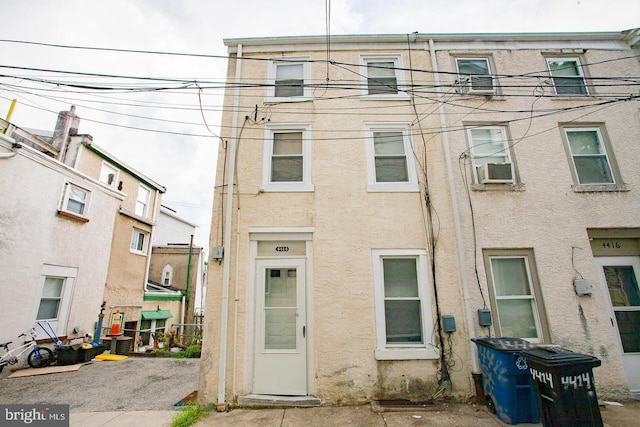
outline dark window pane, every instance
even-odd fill
[[[408,174],[405,156],[400,157],[377,157],[375,160],[376,182],[408,182]]]
[[[640,311],[616,311],[615,313],[619,331],[623,346],[624,353],[640,353]]]
[[[418,297],[417,267],[415,258],[385,258],[383,261],[384,287],[385,291],[385,297]]]
[[[273,157],[272,161],[271,182],[303,182],[303,160],[302,156],[281,156],[279,157]]]
[[[290,80],[277,81],[275,84],[275,91],[274,95],[277,97],[286,97],[303,96],[304,92],[303,81],[301,80],[295,80]]]
[[[385,306],[386,343],[423,343],[422,332],[420,302],[419,300],[386,300]]]
[[[574,157],[574,160],[580,184],[605,184],[614,182],[611,171],[606,156],[578,156]]]

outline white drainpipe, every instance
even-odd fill
[[[237,48],[236,63],[236,85],[234,97],[234,105],[232,119],[232,128],[229,149],[230,153],[227,189],[227,194],[225,220],[224,240],[222,298],[220,341],[219,350],[219,374],[217,408],[220,411],[226,410],[226,399],[225,394],[226,382],[227,350],[228,328],[229,300],[231,248],[233,209],[234,183],[236,156],[238,109],[240,91],[242,44],[238,44]]]
[[[441,133],[446,163],[447,174],[454,224],[456,242],[460,284],[462,289],[463,295],[464,309],[466,317],[466,321],[470,336],[475,338],[476,336],[474,320],[471,311],[470,304],[469,287],[466,276],[467,273],[464,252],[464,247],[461,230],[460,219],[454,182],[453,168],[451,158],[450,147],[448,137],[448,131],[444,109],[444,105],[441,100],[442,94],[438,96],[438,105]],[[429,39],[429,46],[436,87],[439,87],[440,83],[436,54],[433,39]],[[471,362],[473,372],[479,372],[477,356],[477,351],[475,345],[471,345]]]

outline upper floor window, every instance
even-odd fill
[[[473,126],[467,128],[467,132],[470,148],[474,180],[478,184],[501,183],[513,183],[515,174],[508,141],[505,128],[500,126]]]
[[[142,217],[147,217],[148,213],[148,206],[149,204],[151,191],[146,187],[140,184],[138,191],[135,208],[135,214]]]
[[[366,145],[368,169],[368,191],[418,191],[417,178],[413,156],[413,149],[410,138],[410,127],[404,124],[372,124],[367,126],[366,133]]]
[[[65,185],[63,200],[61,206],[61,211],[84,217],[87,217],[88,206],[90,198],[90,191],[68,182]]]
[[[118,170],[109,164],[105,162],[103,162],[101,169],[99,181],[111,187],[115,187],[117,182]]]
[[[427,269],[426,252],[422,250],[373,250],[374,285],[377,339],[376,356],[377,360],[391,360],[436,358],[438,354],[431,342],[432,320],[430,309],[431,304],[427,284]]]
[[[262,189],[266,191],[312,191],[313,187],[311,183],[311,150],[310,131],[308,127],[296,126],[279,126],[266,128],[264,151]]]
[[[403,91],[402,66],[402,57],[399,55],[362,55],[361,60],[363,83],[363,94],[370,98],[409,98]]]
[[[556,94],[559,95],[588,95],[588,92],[579,58],[547,58],[546,60],[553,82]]]
[[[309,58],[287,58],[280,60],[274,60],[269,63],[267,98],[278,98],[277,101],[281,101],[305,99],[310,96],[309,81],[310,79]]]
[[[614,184],[617,182],[615,177],[617,170],[612,167],[613,159],[608,151],[600,127],[564,127],[563,129],[570,161],[573,167],[572,174],[577,184],[582,185],[591,185]]]
[[[132,237],[130,246],[131,252],[146,255],[148,244],[148,239],[149,233],[138,229],[134,228],[132,233]]]
[[[463,93],[478,94],[492,94],[495,92],[489,60],[488,58],[456,58],[456,63],[458,70],[459,78]]]

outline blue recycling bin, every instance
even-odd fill
[[[521,351],[536,347],[524,339],[504,337],[495,337],[493,338],[475,338],[471,340],[477,345],[483,385],[486,397],[486,405],[490,412],[495,413],[499,420],[508,424],[531,423],[539,423],[538,405],[526,359],[519,355]]]

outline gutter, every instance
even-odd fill
[[[238,108],[240,92],[240,86],[238,83],[235,89],[232,122],[232,132],[230,142],[230,154],[227,190],[227,198],[226,203],[224,239],[222,297],[219,355],[219,378],[218,385],[217,410],[220,412],[225,411],[227,407],[225,394],[226,384],[227,351],[228,329],[229,302],[231,241],[232,229],[234,184],[236,156]],[[242,44],[238,44],[237,48],[235,81],[240,84],[242,59]]]
[[[452,164],[444,104],[442,101],[442,93],[438,97],[438,107],[440,122],[440,127],[445,157],[448,183],[451,200],[457,250],[458,268],[460,272],[459,281],[463,294],[463,307],[465,314],[467,326],[470,337],[475,338],[476,336],[474,321],[471,312],[470,305],[469,286],[466,277],[466,266],[460,220],[460,215],[457,202]],[[429,45],[433,72],[436,88],[440,83],[435,47],[433,39],[429,39]],[[477,350],[474,345],[470,345],[471,349],[471,362],[473,372],[479,372],[479,368],[477,354]]]

